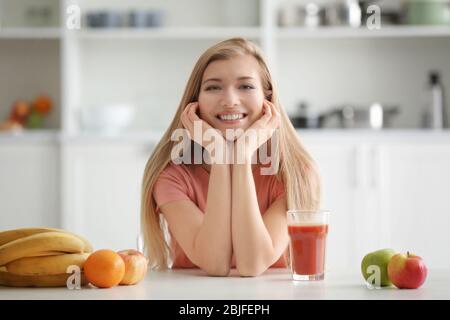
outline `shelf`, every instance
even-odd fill
[[[400,142],[409,143],[433,143],[446,144],[450,143],[450,130],[436,130],[407,128],[397,129],[372,130],[370,129],[298,129],[297,127],[296,132],[303,141],[308,143],[341,143],[357,141],[367,143],[396,143]],[[19,132],[4,133],[0,132],[0,144],[31,143],[59,143],[71,145],[83,144],[141,144],[145,145],[149,144],[154,145],[159,142],[165,132],[161,131],[143,131],[127,132],[116,134],[109,134],[90,132],[85,132],[77,134],[65,134],[58,130],[44,130],[31,130]]]
[[[6,132],[0,132],[0,144],[7,143],[15,143],[20,142],[24,143],[49,142],[57,142],[58,136],[60,131],[55,129],[54,130],[50,129],[40,129],[38,130],[26,130]]]
[[[165,28],[143,29],[124,28],[116,29],[85,29],[81,31],[68,32],[68,36],[73,36],[84,39],[215,39],[239,36],[250,38],[259,38],[261,35],[261,29],[257,27],[187,27],[163,27]]]
[[[163,131],[126,132],[114,134],[110,134],[98,132],[84,132],[76,134],[66,134],[56,129],[37,129],[35,130],[26,130],[3,132],[0,131],[0,145],[4,144],[27,143],[56,143],[79,144],[102,143],[115,143],[119,144],[124,143],[155,144],[160,140],[164,133]]]
[[[238,36],[254,39],[262,37],[262,29],[258,27],[164,27],[166,28],[140,29],[127,28],[109,29],[90,29],[86,28],[81,31],[67,31],[66,33],[69,37],[73,36],[84,39],[217,39]],[[378,38],[421,37],[450,37],[450,26],[390,26],[377,30],[370,30],[365,28],[333,27],[308,28],[304,27],[280,27],[275,30],[275,37],[279,39],[350,38]],[[58,28],[4,28],[0,30],[0,39],[61,39],[63,32]]]
[[[450,37],[450,26],[388,26],[378,30],[370,30],[366,28],[336,27],[323,27],[317,28],[295,27],[288,27],[284,28],[280,27],[276,30],[276,37],[279,39],[294,39],[337,38],[378,38],[421,37]]]
[[[396,143],[415,144],[419,143],[436,144],[450,144],[450,129],[440,130],[413,128],[389,128],[380,130],[370,129],[334,129],[330,128],[324,129],[302,129],[296,128],[296,131],[302,141],[308,144],[314,145],[316,143],[328,143],[333,144],[346,142],[351,143],[358,142],[366,144],[377,143],[387,144]]]
[[[64,143],[71,144],[109,143],[126,144],[132,143],[145,144],[155,144],[159,142],[164,133],[160,131],[146,131],[142,132],[127,132],[115,134],[109,134],[98,132],[84,132],[77,134],[62,134],[59,136],[59,140]]]
[[[58,28],[0,28],[0,39],[59,39],[61,36],[61,30]]]

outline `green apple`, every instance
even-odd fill
[[[371,284],[376,283],[376,278],[379,274],[380,278],[380,286],[391,286],[392,284],[389,278],[388,273],[387,267],[389,262],[396,252],[392,249],[386,248],[367,254],[363,259],[361,265],[361,269],[364,279]]]
[[[26,126],[27,128],[36,129],[41,128],[43,124],[43,116],[37,112],[36,111],[32,111],[28,117],[27,120]]]

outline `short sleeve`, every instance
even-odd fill
[[[160,207],[165,204],[171,202],[179,200],[190,200],[188,193],[189,188],[186,179],[180,171],[175,169],[173,166],[169,165],[160,175],[156,181],[153,190],[153,197],[157,205],[156,209],[156,213],[160,213]]]
[[[271,178],[271,186],[270,190],[271,194],[271,203],[275,202],[277,200],[286,195],[285,190],[284,184],[281,180],[281,178],[279,178],[275,175],[274,174]]]

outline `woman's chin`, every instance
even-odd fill
[[[224,136],[225,140],[229,142],[234,142],[236,141],[238,137],[227,137],[225,134]]]
[[[244,133],[247,128],[246,127],[242,127],[230,128],[228,127],[224,129],[220,129],[220,131],[222,135],[225,139],[227,141],[231,141],[231,142],[235,141]],[[228,130],[228,134],[227,132]]]

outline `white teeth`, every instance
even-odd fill
[[[235,120],[242,119],[244,116],[244,114],[232,114],[228,115],[221,115],[218,117],[222,120]]]

